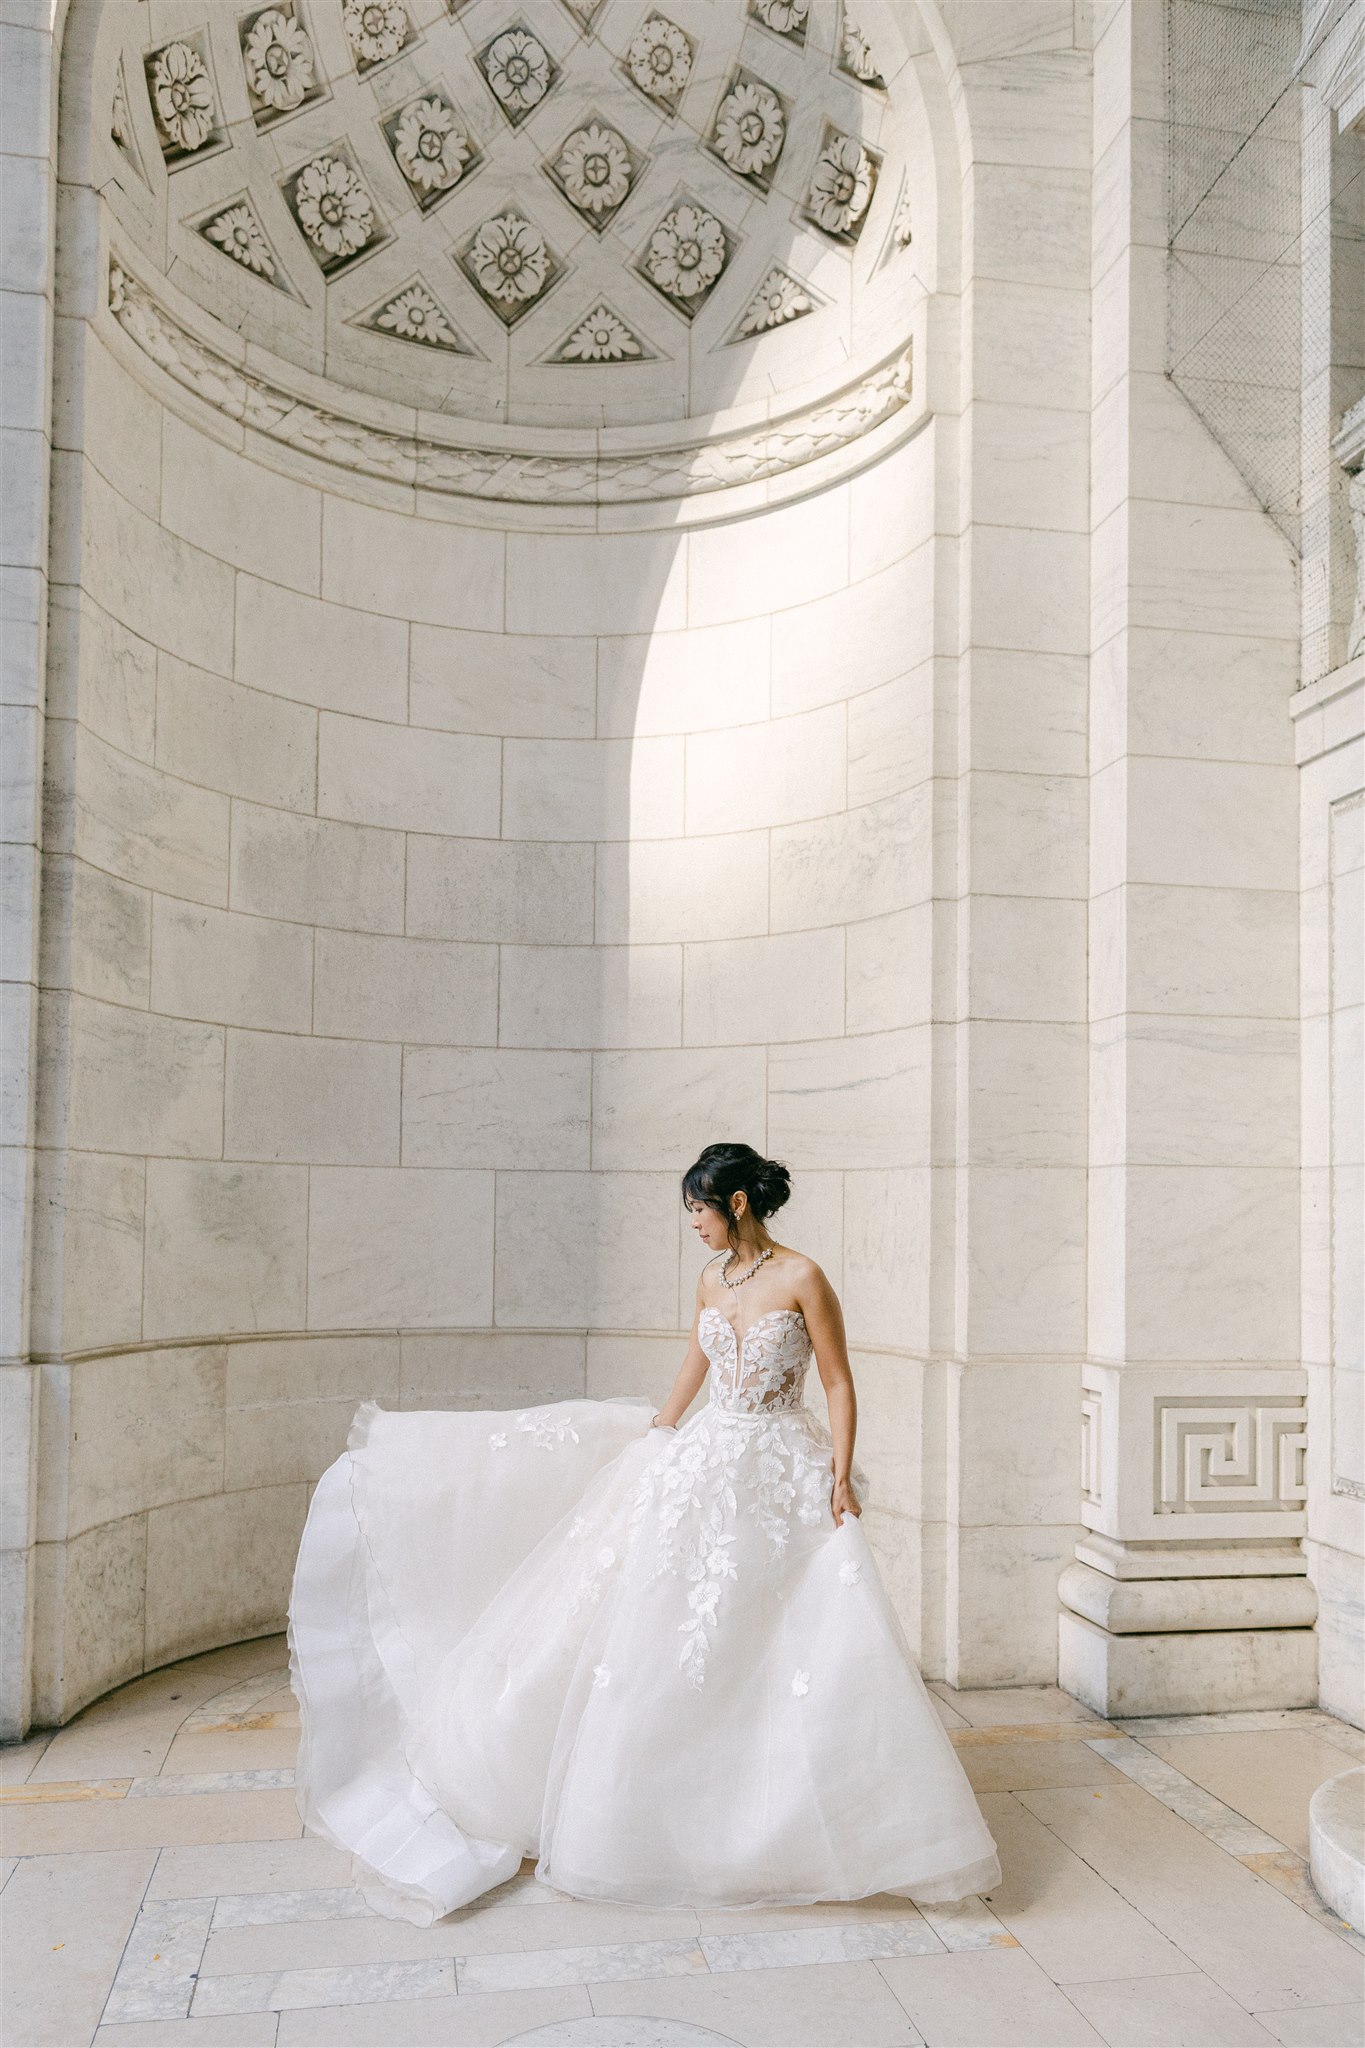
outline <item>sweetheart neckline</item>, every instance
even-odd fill
[[[703,1309],[703,1313],[712,1315],[728,1330],[736,1346],[737,1353],[742,1356],[742,1351],[750,1336],[766,1322],[778,1317],[794,1317],[806,1328],[804,1313],[798,1308],[779,1308],[766,1312],[755,1320],[741,1335],[725,1315],[713,1304],[707,1303]]]

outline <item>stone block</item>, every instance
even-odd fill
[[[593,937],[593,851],[591,846],[502,841],[459,841],[415,835],[408,840],[407,931],[423,937],[498,942],[510,945],[586,945]]]
[[[73,851],[80,858],[127,881],[196,901],[221,905],[227,901],[229,799],[123,755],[91,734],[82,734],[79,747],[79,768],[75,786]]]
[[[1057,1606],[1057,1580],[1075,1537],[1075,1524],[954,1528],[950,1519],[947,1533],[950,1556],[948,1580],[950,1605],[948,1679],[957,1688],[1053,1683],[1058,1673],[1052,1632]]]
[[[844,589],[774,614],[772,625],[772,714],[776,716],[837,702],[914,671],[934,653],[934,578],[939,544],[930,540],[884,570]]]
[[[142,1332],[143,1247],[145,1168],[143,1158],[69,1151],[46,1155],[39,1163],[34,1218],[34,1343],[47,1352],[60,1353],[137,1340]]]
[[[827,595],[846,586],[849,574],[847,485],[835,485],[805,499],[764,513],[763,518],[698,527],[688,540],[687,618],[689,627],[704,627],[740,619],[760,617]]]
[[[313,933],[304,925],[183,903],[160,894],[152,899],[152,1005],[162,1013],[267,1031],[307,1032],[312,1022]]]
[[[295,1161],[315,1165],[398,1165],[400,1151],[401,1050],[398,1046],[269,1032],[232,1030],[227,1033],[223,1154],[236,1159]]]
[[[1187,1633],[1198,1630],[1214,1630],[1312,1627],[1318,1613],[1315,1588],[1302,1575],[1213,1577],[1207,1578],[1116,1579],[1077,1560],[1066,1566],[1059,1582],[1059,1596],[1065,1608],[1113,1634]]]
[[[591,738],[595,730],[595,649],[591,640],[561,636],[501,634],[415,624],[410,635],[410,716],[414,725],[461,732],[530,737]],[[622,736],[630,737],[636,728],[631,724]]]
[[[82,995],[133,1008],[146,1008],[149,997],[153,897],[144,887],[121,880],[83,861],[61,854],[46,855],[43,865],[43,913],[40,932],[42,984],[49,988],[69,987]]]
[[[970,776],[967,796],[968,886],[973,895],[1049,897],[1082,897],[1086,894],[1087,788],[1084,778],[984,773]]]
[[[147,1231],[143,1327],[150,1338],[302,1327],[304,1321],[308,1170],[302,1166],[152,1159],[147,1164]]]
[[[686,743],[686,829],[689,834],[724,833],[737,827],[752,828],[787,824],[843,811],[847,784],[848,727],[845,707],[836,705],[715,733],[693,734]]]
[[[1313,1795],[1309,1808],[1310,1864],[1314,1888],[1330,1909],[1357,1932],[1365,1931],[1365,1771],[1359,1768],[1341,1773],[1320,1786]]]
[[[156,1509],[146,1519],[146,1665],[150,1668],[218,1646],[278,1632],[284,1625],[294,1561],[306,1514],[309,1488],[298,1483],[218,1495]]]
[[[774,930],[810,929],[878,915],[927,899],[930,893],[931,803],[927,786],[818,821],[774,829],[771,848],[771,919]]]
[[[448,943],[426,939],[352,933],[322,929],[315,934],[314,1026],[319,1033],[331,1036],[466,1046],[494,1043],[497,1033],[497,948],[491,945]]]
[[[928,1023],[933,1013],[934,906],[926,902],[908,909],[855,923],[845,929],[845,1025],[850,1032],[881,1031]]]
[[[625,635],[674,631],[685,624],[687,537],[665,533],[599,535],[512,531],[507,536],[507,606],[505,619],[494,622],[517,634]]]
[[[742,938],[687,945],[684,954],[684,1038],[691,1045],[738,1045],[829,1038],[842,1031],[844,1020],[844,931],[836,929],[778,934],[769,938]]]
[[[768,838],[765,832],[733,832],[716,836],[606,843],[598,846],[596,862],[596,935],[598,942],[647,944],[746,937],[766,933],[768,925]]]
[[[512,839],[562,841],[673,838],[683,830],[684,755],[681,739],[647,738],[635,740],[550,740],[510,739],[504,743],[503,831]]]
[[[137,1514],[119,1522],[102,1524],[67,1542],[38,1545],[34,1553],[33,1718],[37,1726],[61,1725],[96,1697],[142,1673],[144,1659],[146,1521]]]
[[[407,1166],[560,1170],[589,1165],[593,1090],[592,1055],[582,1052],[414,1047],[407,1052],[403,1069],[403,1162]]]
[[[1084,1347],[1086,1287],[1086,1174],[1082,1168],[1063,1166],[981,1166],[974,1168],[967,1193],[965,1306],[967,1346],[973,1351],[1013,1354],[1078,1354]]]
[[[321,545],[322,495],[189,428],[168,411],[164,418],[160,517],[168,528],[207,553],[273,583],[312,593],[319,590]]]
[[[229,1409],[349,1401],[352,1406],[372,1398],[387,1406],[395,1406],[399,1385],[399,1338],[392,1332],[358,1335],[279,1336],[235,1341],[226,1347],[226,1398]]]
[[[958,1033],[958,1096],[966,1115],[966,1145],[970,1163],[992,1165],[1072,1165],[1084,1168],[1087,1160],[1088,1035],[1082,1024],[976,1021]]]
[[[851,1339],[862,1344],[901,1348],[930,1349],[931,1340],[930,1307],[931,1177],[927,1167],[852,1171],[843,1175],[843,1309]]]
[[[657,1050],[595,1053],[591,1061],[592,1166],[599,1170],[683,1172],[704,1145],[726,1132],[762,1131],[765,1124],[765,1061],[761,1048],[737,1051]]]
[[[933,765],[936,663],[927,663],[914,673],[847,699],[847,797],[850,808],[890,798],[930,777]]]
[[[1105,1718],[1218,1713],[1234,1698],[1240,1711],[1305,1708],[1316,1701],[1316,1638],[1312,1628],[1289,1628],[1116,1635],[1065,1609],[1059,1616],[1059,1684]]]
[[[407,719],[407,624],[341,603],[324,602],[242,573],[237,579],[235,629],[233,674],[240,683],[292,700],[332,710],[402,722]]]
[[[526,1327],[671,1330],[678,1328],[677,1264],[681,1203],[674,1174],[596,1172],[588,1174],[499,1174],[497,1194],[497,1316],[499,1323]],[[630,1261],[616,1255],[624,1231],[636,1248]]]
[[[66,1140],[76,1149],[183,1157],[219,1157],[222,1150],[222,1032],[216,1027],[77,997],[69,998],[69,1034],[66,1050],[69,1096]]]
[[[83,726],[119,751],[150,763],[154,757],[157,716],[157,650],[81,592],[54,593],[48,645],[54,691],[59,691],[62,713],[77,715]]]
[[[323,533],[322,588],[325,597],[372,614],[387,614],[400,619],[497,633],[504,626],[504,535],[494,528],[461,526],[448,519],[431,519],[379,509],[343,497],[328,497]]]
[[[929,1030],[923,1028],[772,1048],[769,1057],[769,1143],[777,1155],[797,1160],[806,1166],[839,1169],[900,1167],[929,1164]]]
[[[582,1332],[546,1333],[513,1330],[480,1332],[404,1332],[401,1338],[401,1408],[506,1409],[583,1396],[585,1389],[585,1339]]]
[[[41,1537],[71,1536],[169,1502],[215,1493],[222,1489],[224,1468],[225,1346],[126,1352],[107,1357],[75,1361],[70,1364],[65,1525],[44,1525]]]
[[[219,668],[233,643],[233,570],[229,565],[183,541],[140,511],[110,486],[88,461],[80,462],[82,587],[103,607],[144,640],[200,667]],[[62,457],[63,466],[80,461],[75,457]]]
[[[189,782],[275,807],[312,811],[316,794],[317,714],[310,706],[282,701],[262,690],[250,689],[162,654],[158,663],[156,706],[156,765]]]
[[[494,1176],[486,1172],[402,1167],[317,1167],[311,1171],[308,1258],[308,1321],[311,1328],[412,1328],[486,1323],[492,1319]]]
[[[679,1044],[681,1034],[682,948],[674,946],[597,947],[504,945],[501,950],[500,991],[500,1037],[502,1044],[525,1047],[625,1048]]]
[[[404,924],[404,840],[402,834],[368,826],[307,818],[239,802],[234,806],[231,899],[234,908],[258,914],[361,931],[400,932]]]
[[[374,718],[354,718],[323,712],[318,725],[318,809],[321,816],[415,832],[495,838],[500,830],[500,743],[495,739],[379,724]]]
[[[707,628],[603,638],[598,642],[597,723],[601,735],[627,739],[650,735],[720,731],[766,720],[769,708],[770,634],[768,619],[759,617]]]

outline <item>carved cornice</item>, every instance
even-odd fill
[[[912,394],[912,350],[908,343],[845,389],[787,416],[708,441],[612,450],[610,429],[599,434],[596,449],[577,451],[497,445],[380,428],[287,390],[281,382],[237,364],[196,338],[115,258],[110,262],[108,302],[114,320],[139,350],[180,387],[234,421],[297,451],[353,472],[443,495],[530,505],[622,504],[687,498],[767,481],[847,447],[907,408]]]

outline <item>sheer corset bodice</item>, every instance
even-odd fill
[[[740,1338],[724,1314],[710,1304],[701,1310],[697,1334],[711,1365],[710,1405],[730,1414],[755,1415],[802,1408],[805,1375],[813,1352],[809,1334],[800,1309],[779,1308],[759,1317]]]

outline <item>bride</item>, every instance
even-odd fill
[[[528,1855],[547,1884],[584,1899],[729,1906],[847,1900],[884,1892],[944,1903],[999,1882],[994,1843],[913,1662],[859,1522],[865,1478],[853,1457],[856,1405],[838,1299],[818,1265],[772,1238],[765,1222],[789,1197],[789,1173],[743,1144],[706,1147],[681,1184],[692,1226],[713,1254],[699,1279],[691,1341],[667,1400],[652,1420],[638,1400],[571,1400],[509,1413],[388,1413],[362,1405],[345,1453],[319,1481],[300,1548],[290,1609],[291,1674],[302,1717],[297,1797],[306,1826],[352,1854],[356,1880],[377,1910],[426,1925],[511,1877]],[[826,1396],[829,1433],[803,1403],[803,1382],[813,1354]],[[708,1401],[682,1420],[709,1375]]]

